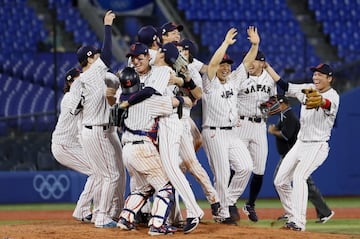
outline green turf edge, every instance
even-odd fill
[[[3,210],[71,210],[75,208],[75,203],[33,203],[31,204],[0,204],[0,211]],[[360,197],[330,197],[325,199],[328,205],[332,208],[340,207],[343,208],[353,208],[357,207],[360,208]],[[258,199],[256,202],[256,208],[282,208],[281,204],[279,199]],[[203,200],[199,200],[198,202],[201,208],[209,208],[210,206],[208,202]],[[244,204],[246,199],[241,199],[237,203],[237,205],[240,209]],[[310,202],[308,205],[309,208],[313,208],[313,206]],[[180,205],[183,207],[183,204]]]

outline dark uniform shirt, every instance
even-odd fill
[[[298,132],[300,128],[300,124],[299,120],[295,114],[291,107],[289,107],[284,111],[280,113],[280,118],[276,126],[278,130],[280,130],[283,137],[276,137],[276,143],[278,152],[283,158],[286,154],[296,142]]]

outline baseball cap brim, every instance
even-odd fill
[[[331,76],[333,75],[333,70],[329,65],[325,64],[319,64],[319,65],[315,67],[311,67],[310,70],[313,72],[317,71],[323,74],[325,74]]]
[[[230,59],[224,59],[219,63],[221,64],[225,63],[232,64],[234,63],[234,61]]]

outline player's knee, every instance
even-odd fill
[[[280,176],[279,178],[277,174],[274,179],[274,182],[273,182],[276,189],[280,189],[283,184],[282,179],[281,181]]]

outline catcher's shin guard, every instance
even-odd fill
[[[164,188],[160,189],[155,198],[154,199],[152,210],[152,217],[149,223],[150,226],[159,227],[165,224],[169,215],[170,211],[174,204],[174,189],[171,184],[167,184]]]
[[[153,190],[148,192],[143,193],[139,192],[131,192],[127,198],[125,202],[125,204],[120,216],[124,218],[128,221],[130,222],[134,222],[136,213],[139,211],[146,202],[150,195],[152,195]]]

